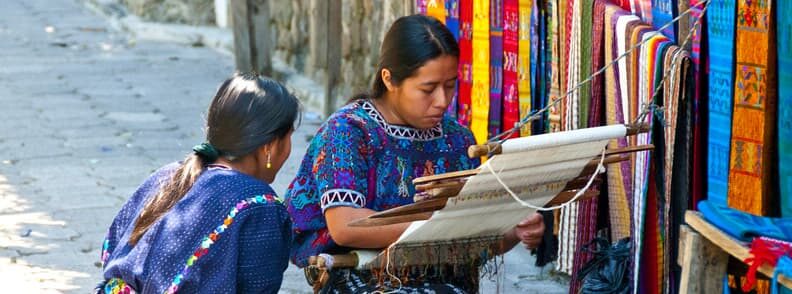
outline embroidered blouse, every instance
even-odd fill
[[[340,254],[350,250],[336,244],[329,234],[323,213],[329,208],[339,206],[366,208],[379,211],[412,203],[415,190],[411,180],[418,177],[469,169],[478,166],[478,159],[471,159],[466,154],[467,147],[475,143],[472,133],[453,119],[446,115],[438,125],[430,129],[421,129],[389,124],[369,100],[358,100],[337,111],[321,126],[308,149],[297,174],[286,193],[286,204],[293,221],[293,242],[290,255],[293,263],[300,267],[306,267],[308,257],[322,253]]]
[[[159,169],[141,185],[115,217],[104,243],[102,255],[104,278],[108,285],[121,283],[129,286],[138,293],[172,293],[177,291],[187,293],[214,293],[255,292],[278,293],[287,264],[291,224],[285,208],[267,183],[230,169],[209,168],[200,175],[194,185],[181,200],[146,232],[135,246],[128,245],[128,241],[137,218],[147,201],[171,175],[177,164],[172,164]]]

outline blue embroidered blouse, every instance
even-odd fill
[[[291,184],[286,195],[287,209],[293,220],[293,244],[291,250],[291,260],[299,267],[306,267],[308,257],[322,253],[341,253],[351,249],[338,246],[329,234],[323,212],[330,207],[345,206],[370,209],[380,211],[412,203],[415,190],[411,180],[418,177],[478,167],[478,159],[470,159],[466,154],[467,147],[476,143],[471,132],[446,115],[436,127],[429,129],[420,129],[388,124],[369,100],[358,100],[337,111],[321,126],[308,149],[296,177]]]
[[[143,183],[123,207],[114,219],[104,243],[102,256],[104,278],[108,280],[120,278],[139,293],[162,293],[172,289],[187,293],[212,293],[255,292],[276,293],[280,287],[284,271],[288,264],[288,250],[290,243],[290,220],[286,211],[269,185],[257,179],[230,169],[210,167],[201,174],[193,186],[181,200],[146,232],[135,246],[128,245],[128,241],[137,218],[147,201],[171,175],[177,164],[172,164],[159,169]]]

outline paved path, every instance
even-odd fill
[[[0,284],[3,288],[26,293],[87,293],[99,279],[100,271],[97,261],[104,233],[116,212],[139,183],[152,171],[187,154],[191,146],[203,140],[202,123],[206,108],[216,87],[233,70],[231,57],[206,48],[198,48],[166,43],[136,42],[122,32],[113,31],[104,19],[87,11],[78,0],[1,0],[0,5],[0,153]],[[534,283],[538,276],[524,250],[516,249],[507,265],[504,292],[524,292],[563,293],[565,288],[553,282]],[[306,146],[306,139],[317,129],[318,121],[307,114],[302,126],[294,135],[292,156],[273,186],[281,194],[293,176]],[[301,272],[291,267],[287,273],[282,292],[304,293],[308,291]],[[495,286],[489,283],[484,292],[494,292]]]

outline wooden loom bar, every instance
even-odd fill
[[[501,154],[502,152],[501,144],[497,142],[493,142],[485,144],[477,145],[473,145],[468,148],[468,154],[470,158]],[[627,128],[626,136],[636,135],[636,134],[648,132],[649,128],[647,124],[643,123],[633,125],[625,125]],[[634,151],[626,151],[629,152],[636,152]],[[639,145],[634,147],[640,147]],[[633,148],[632,146],[627,148]],[[636,151],[642,151],[641,149]]]
[[[350,222],[347,226],[358,227],[366,227],[390,225],[395,224],[415,221],[428,220],[432,214],[426,212],[435,211],[444,208],[448,198],[434,200],[443,200],[441,205],[434,203],[430,206],[423,207],[413,206],[412,209],[404,209],[401,213],[374,215]],[[546,206],[556,206],[568,201],[573,198],[577,191],[564,191],[548,202]],[[599,191],[592,191],[590,190],[583,193],[577,201],[588,199],[598,195]],[[414,203],[409,205],[423,204],[429,202]]]

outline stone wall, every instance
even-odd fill
[[[177,23],[193,25],[215,25],[214,0],[120,0],[128,8],[130,12],[148,21]]]
[[[342,35],[339,45],[342,50],[341,73],[338,85],[339,89],[338,104],[345,102],[349,96],[362,91],[368,90],[373,75],[376,69],[380,43],[391,23],[397,18],[412,12],[414,0],[342,0]],[[272,0],[270,7],[276,46],[273,55],[283,60],[298,72],[310,77],[321,83],[325,81],[325,72],[323,68],[314,66],[309,53],[309,45],[312,40],[309,30],[310,14],[311,5],[309,0],[294,1],[290,0]]]
[[[342,0],[342,37],[333,45],[341,46],[342,54],[340,75],[337,85],[338,89],[337,106],[343,103],[353,94],[368,90],[377,65],[380,43],[391,23],[398,17],[413,13],[415,0]],[[273,48],[272,56],[284,62],[296,72],[309,78],[322,85],[326,84],[326,72],[321,62],[316,62],[310,52],[311,44],[316,36],[312,38],[310,31],[312,1],[327,1],[325,0],[262,0],[269,1]],[[214,0],[119,0],[133,13],[148,21],[180,23],[195,25],[214,25]]]

